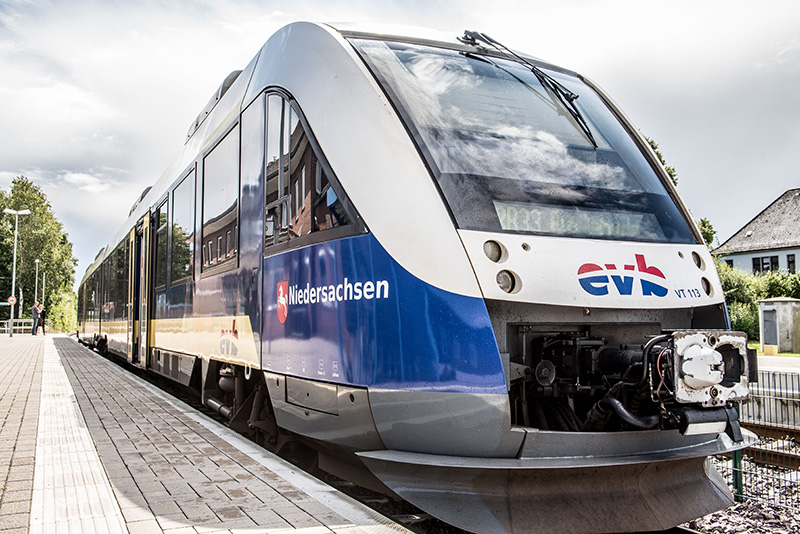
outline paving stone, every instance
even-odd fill
[[[4,514],[0,515],[0,530],[19,528],[27,528],[29,524],[29,514],[25,513],[18,513],[16,514]]]
[[[329,533],[349,523],[327,506],[311,498],[263,463],[273,457],[265,451],[252,458],[233,445],[228,430],[210,431],[215,423],[201,424],[175,407],[176,403],[137,378],[66,338],[21,337],[9,342],[0,338],[0,366],[9,371],[0,378],[0,534],[49,532],[41,522],[42,517],[59,519],[60,528],[80,533],[127,531],[132,533],[167,532],[178,534],[224,532],[263,532],[301,528],[304,534]],[[73,425],[85,434],[77,435],[65,425],[66,417],[57,418],[58,431],[43,432],[40,422],[43,413],[52,419],[51,405],[62,397],[79,422]],[[67,378],[59,387],[51,387],[51,381],[59,373]],[[92,457],[103,464],[99,471],[87,467]],[[297,501],[294,505],[278,492],[287,491]],[[401,532],[397,527],[388,525],[384,532]],[[38,503],[35,514],[29,513],[32,501]],[[334,492],[324,491],[320,495],[327,498]],[[295,469],[286,467],[285,473],[295,473]],[[370,518],[369,525],[382,523]],[[119,513],[117,523],[110,518]],[[251,444],[241,450],[253,450]]]
[[[30,503],[27,501],[20,501],[6,502],[4,499],[3,502],[0,502],[0,515],[24,514],[28,514],[30,511]]]

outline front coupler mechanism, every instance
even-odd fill
[[[642,429],[663,428],[677,428],[686,435],[726,432],[734,442],[743,441],[734,402],[745,400],[749,394],[748,383],[757,379],[757,362],[754,350],[748,348],[746,335],[739,332],[715,331],[683,331],[652,338],[638,355],[633,351],[603,347],[598,358],[607,367],[615,366],[626,369],[621,378],[588,412],[583,427],[584,431],[598,431],[606,429],[612,417],[621,427]],[[652,413],[639,409],[648,404]]]

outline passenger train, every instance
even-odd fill
[[[181,155],[133,205],[126,223],[85,272],[79,291],[79,338],[99,350],[186,386],[235,428],[273,450],[294,452],[315,467],[393,492],[444,521],[476,533],[659,531],[730,505],[727,485],[706,458],[752,445],[755,436],[739,427],[735,403],[746,398],[756,365],[744,334],[730,331],[722,288],[711,256],[671,182],[646,141],[595,83],[576,73],[510,49],[480,32],[453,36],[422,30],[294,23],[275,33],[243,70],[230,73],[189,128]]]

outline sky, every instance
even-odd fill
[[[680,195],[695,219],[709,218],[722,243],[788,189],[800,186],[796,161],[800,155],[800,2],[765,0],[760,2],[728,1],[550,0],[296,0],[244,1],[222,0],[0,0],[0,188],[8,190],[14,176],[25,175],[43,190],[74,245],[77,282],[100,249],[120,230],[134,201],[179,154],[190,124],[228,73],[244,67],[273,32],[293,21],[387,23],[422,26],[460,35],[466,29],[482,31],[510,47],[576,71],[599,83],[640,131],[657,142],[668,164],[677,169]]]

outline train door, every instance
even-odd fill
[[[138,362],[138,354],[135,349],[137,341],[135,329],[138,325],[137,320],[136,306],[138,301],[136,291],[138,287],[137,264],[138,266],[137,229],[133,228],[128,236],[127,275],[128,287],[126,308],[127,326],[127,340],[126,353],[128,361],[132,363]]]
[[[144,367],[148,366],[147,356],[149,348],[148,336],[149,298],[150,276],[150,212],[147,212],[136,227],[135,234],[131,236],[134,241],[132,248],[132,258],[134,270],[131,282],[133,299],[132,306],[132,319],[128,322],[131,329],[132,349],[131,361]]]

